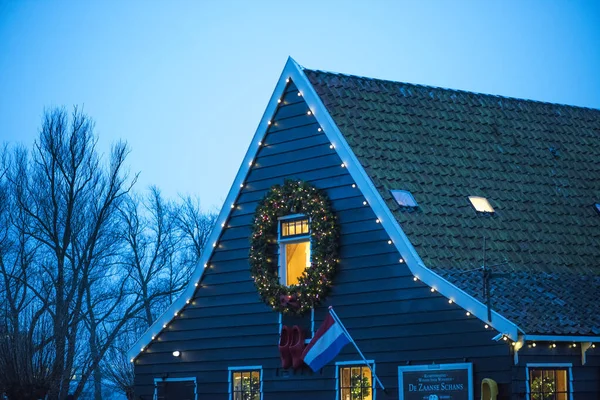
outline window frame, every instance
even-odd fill
[[[260,380],[260,400],[263,400],[263,369],[262,365],[256,366],[240,366],[228,367],[228,399],[233,400],[233,372],[254,372],[258,371]]]
[[[569,400],[573,400],[573,384],[572,363],[527,363],[525,370],[526,378],[525,376],[526,384],[526,400],[531,400],[530,375],[530,370],[567,370],[568,384],[568,395]]]
[[[153,400],[158,400],[158,383],[169,382],[194,382],[194,396],[195,400],[198,400],[198,386],[196,377],[167,378],[154,378],[154,389]]]
[[[340,361],[335,363],[336,370],[335,373],[336,395],[336,400],[340,400],[341,392],[340,388],[341,384],[341,380],[340,373],[341,368],[356,367],[364,367],[366,368],[371,367],[371,385],[372,400],[377,400],[377,392],[376,390],[377,386],[375,381],[376,368],[376,364],[374,360],[366,360],[366,364],[364,360],[351,360],[349,361]]]
[[[473,196],[468,196],[468,199],[471,204],[471,205],[475,210],[478,213],[487,215],[491,215],[495,214],[496,211],[487,197],[475,195],[471,195]],[[489,210],[487,209],[478,210],[476,203],[479,203],[481,206],[481,202],[486,204],[483,204],[485,208],[489,207]]]
[[[398,206],[400,207],[413,208],[413,209],[419,207],[419,205],[414,196],[409,190],[401,189],[390,189],[390,193]],[[404,198],[404,200],[409,200],[405,204],[401,204],[398,197]]]
[[[308,239],[309,251],[312,259],[311,223],[310,217],[304,214],[299,214],[297,213],[284,216],[278,218],[277,232],[278,252],[278,262],[279,268],[278,273],[280,285],[289,286],[284,283],[287,281],[287,270],[285,248],[285,244],[290,244],[306,242]],[[281,230],[282,222],[295,219],[308,219],[308,226],[309,230],[307,234],[298,235],[294,235],[286,238],[281,236]]]

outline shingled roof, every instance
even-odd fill
[[[483,238],[487,237],[486,265],[508,263],[492,268],[492,308],[515,323],[528,334],[600,335],[600,215],[593,205],[600,202],[600,110],[553,104],[351,76],[305,69],[305,73],[367,173],[422,259],[426,266],[478,299],[484,302],[482,276]],[[399,206],[389,192],[395,189],[409,190],[420,205],[414,209]],[[469,201],[467,196],[485,196],[496,211],[492,214],[477,213]]]

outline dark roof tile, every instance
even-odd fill
[[[304,71],[351,147],[426,265],[482,301],[480,272],[465,272],[481,266],[483,237],[487,237],[487,256],[491,265],[506,259],[509,263],[502,275],[492,280],[492,296],[493,308],[520,326],[529,334],[600,334],[600,219],[593,205],[600,200],[600,110],[545,103],[309,70]],[[409,211],[397,205],[390,194],[389,189],[409,189],[420,203],[418,209]],[[495,215],[479,215],[467,201],[470,194],[488,197],[496,211]]]

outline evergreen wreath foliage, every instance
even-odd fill
[[[330,290],[338,262],[339,230],[336,215],[332,212],[328,197],[307,182],[295,180],[286,180],[283,185],[274,185],[258,205],[254,217],[249,260],[255,285],[263,301],[277,311],[302,315],[322,302]],[[278,274],[279,268],[277,255],[279,218],[291,214],[302,214],[308,217],[310,222],[311,264],[299,278],[298,284],[287,286],[280,283]]]

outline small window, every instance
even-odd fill
[[[306,269],[310,267],[311,263],[310,234],[310,222],[308,217],[301,215],[287,216],[280,219],[279,240],[279,264],[280,268],[279,272],[280,282],[287,286],[298,284],[300,278]]]
[[[400,206],[407,207],[418,207],[418,203],[416,201],[414,197],[409,191],[403,190],[392,190],[390,191],[394,198]]]
[[[530,369],[529,383],[530,399],[533,400],[569,400],[569,382],[567,369],[540,368],[538,369]]]
[[[476,211],[486,213],[494,213],[494,210],[487,199],[483,197],[474,196],[470,196],[469,199]]]
[[[595,206],[595,207],[599,214],[600,212],[600,203],[596,203]]]
[[[239,369],[230,369],[230,383],[231,381],[230,392],[231,396],[230,399],[235,400],[261,400],[262,387],[261,374],[261,369]]]
[[[338,387],[340,395],[337,400],[373,400],[373,392],[372,375],[369,366],[357,364],[359,365],[342,365],[338,366],[339,388]]]

